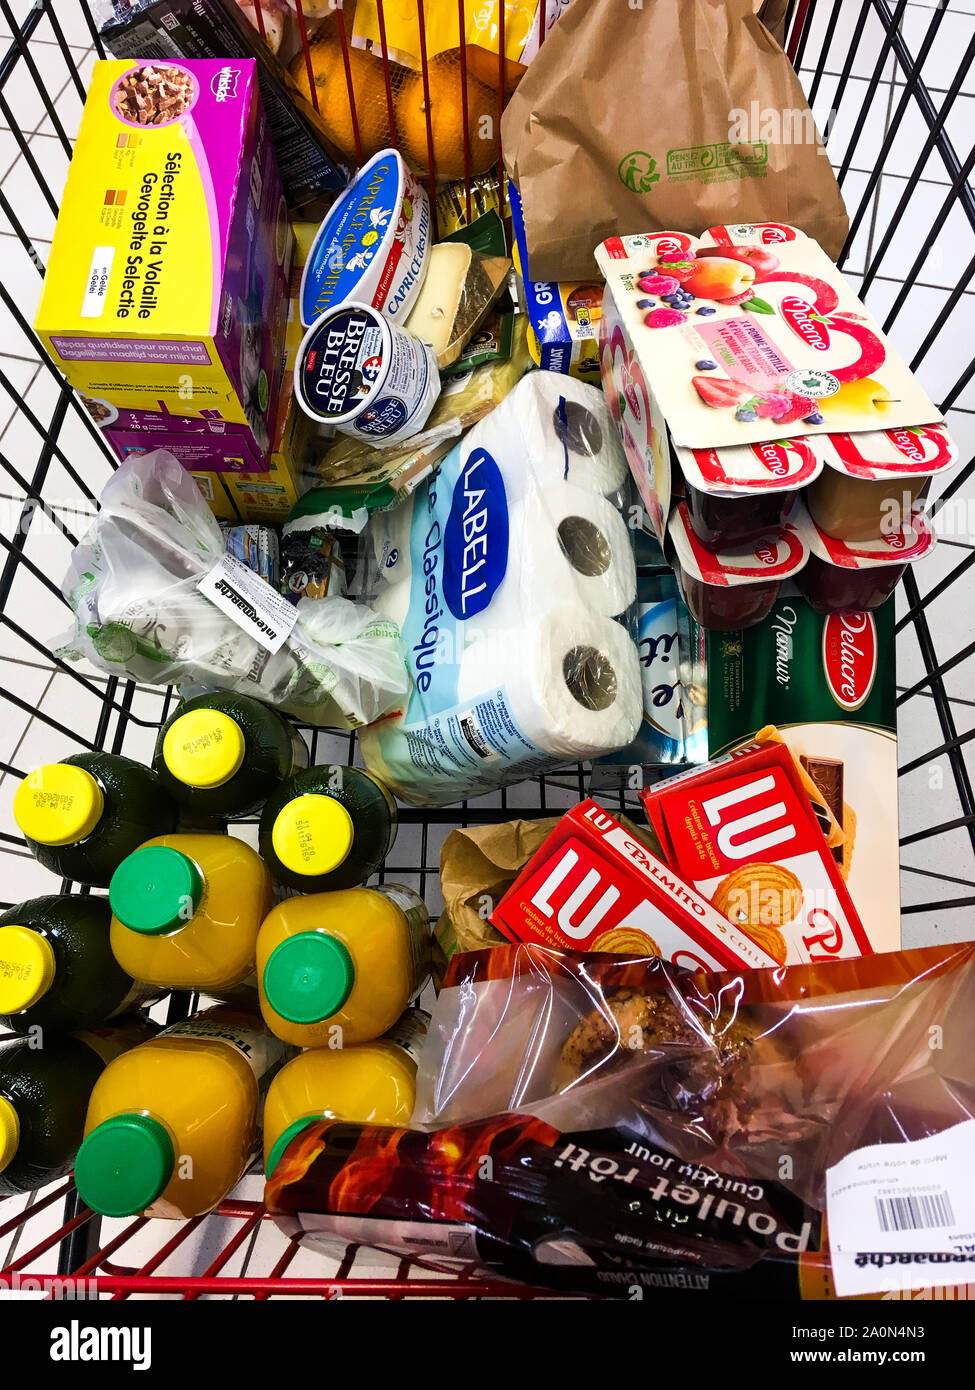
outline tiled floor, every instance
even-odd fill
[[[74,540],[84,533],[110,469],[86,421],[73,407],[57,413],[61,393],[57,377],[39,358],[29,333],[82,104],[81,92],[95,56],[79,0],[57,0],[53,7],[68,47],[65,54],[45,13],[33,29],[27,61],[21,53],[0,87],[0,278],[6,298],[0,294],[0,530],[25,556],[17,566],[0,554],[0,576],[14,571],[0,628],[0,848],[4,873],[0,898],[12,902],[55,885],[17,844],[9,810],[11,773],[69,751],[76,735],[90,737],[103,707],[106,679],[89,669],[84,686],[54,666],[50,653],[54,636],[66,628],[70,614],[57,592]],[[800,74],[818,113],[844,91],[830,136],[830,157],[837,168],[848,162],[842,185],[851,210],[873,189],[846,267],[855,286],[870,272],[869,305],[883,321],[917,263],[915,283],[889,329],[896,346],[911,359],[975,254],[974,218],[950,192],[954,171],[936,149],[915,169],[930,131],[894,50],[881,57],[884,34],[875,4],[841,0],[831,46],[821,51],[833,4],[817,4]],[[975,38],[975,0],[950,0],[950,5],[907,3],[900,29],[910,54],[918,54],[932,23],[939,26],[922,74],[935,109],[961,73],[960,93],[944,126],[960,165],[968,167],[975,129],[975,67],[967,50]],[[900,729],[901,765],[923,757],[922,765],[901,779],[901,820],[904,835],[957,818],[964,810],[947,756],[935,752],[946,740],[942,719],[929,690],[904,705]],[[959,828],[908,847],[902,876],[904,905],[934,904],[975,893],[975,861],[968,833]],[[938,340],[916,365],[934,399],[943,401],[971,359],[974,285],[968,282]],[[935,654],[942,663],[975,640],[974,570],[930,605],[926,615]],[[917,578],[924,595],[970,556],[975,545],[975,480],[966,482],[942,529],[942,545]],[[972,935],[968,910],[936,908],[904,918],[905,943],[964,939]],[[975,654],[955,666],[944,678],[955,730],[962,737],[975,727]],[[119,747],[136,756],[146,755],[161,708],[159,691],[139,690],[132,707],[145,723],[127,728]],[[975,378],[958,393],[947,416],[966,461],[975,454]],[[435,865],[446,828],[403,832],[396,854],[401,863]],[[899,642],[898,685],[903,690],[924,678],[925,662],[914,627],[907,626]],[[210,1223],[180,1260],[204,1269],[219,1241]],[[57,523],[38,513],[24,526],[25,496],[38,483]],[[17,51],[0,2],[0,59]],[[19,25],[32,8],[28,0],[14,0],[8,7]],[[974,741],[961,745],[961,758],[975,781]],[[515,789],[510,805],[532,804],[532,788]],[[109,716],[109,741],[119,729],[118,691]],[[919,262],[921,246],[936,221],[937,234]],[[292,1272],[305,1273],[315,1258],[302,1256]],[[886,137],[908,94],[894,140]],[[434,880],[426,880],[430,906],[436,908]],[[896,211],[900,220],[892,237],[885,236]],[[342,747],[320,756],[342,758]],[[849,149],[864,110],[861,132]]]

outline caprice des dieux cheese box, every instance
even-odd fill
[[[223,424],[241,437],[241,451],[258,462],[268,451],[278,397],[292,240],[279,174],[259,100],[254,60],[159,61],[106,60],[95,64],[56,228],[35,328],[72,386],[113,412],[171,414]]]

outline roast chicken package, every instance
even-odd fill
[[[290,1237],[331,1250],[352,1240],[445,1267],[458,1258],[531,1284],[633,1299],[658,1288],[790,1299],[882,1296],[891,1292],[967,1283],[975,1272],[972,1164],[975,1142],[975,943],[767,969],[684,973],[658,958],[572,953],[522,943],[454,956],[420,1058],[416,1109],[409,1130],[314,1119],[292,1139],[265,1188],[268,1211]]]

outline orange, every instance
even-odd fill
[[[358,162],[343,53],[337,20],[323,23],[309,49],[319,112],[329,138],[339,153],[350,163]],[[391,142],[386,91],[381,56],[350,46],[348,54],[363,163]],[[303,97],[312,102],[305,55],[301,50],[290,64],[290,73]],[[391,62],[390,75],[394,96],[407,71]]]
[[[494,92],[497,92],[499,71],[498,54],[474,44],[467,44],[466,49],[467,72]],[[525,66],[510,59],[505,58],[505,95],[509,96],[517,85],[526,70]]]
[[[455,52],[439,55],[429,65],[430,122],[436,176],[440,179],[455,179],[464,177],[464,139],[463,100],[459,55]],[[496,92],[468,72],[467,83],[470,173],[484,173],[497,162],[499,155],[498,104]],[[394,113],[402,154],[423,173],[429,170],[426,115],[427,111],[422,72],[409,74],[397,97]]]

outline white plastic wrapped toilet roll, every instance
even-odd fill
[[[521,731],[538,747],[556,756],[584,759],[624,746],[634,736],[642,717],[642,689],[638,653],[626,630],[610,618],[583,612],[568,604],[545,613],[526,627],[518,642],[499,634],[469,647],[462,658],[458,680],[458,701],[475,705],[501,688]]]
[[[577,603],[580,609],[611,617],[621,616],[636,599],[636,570],[631,536],[620,512],[609,499],[571,484],[556,482],[533,487],[522,500],[512,505],[509,516],[509,561],[506,573],[489,606],[467,626],[466,644],[501,630],[506,641],[520,643],[516,631],[523,621],[536,619],[553,608]]]
[[[411,596],[411,579],[407,576],[399,579],[394,583],[380,585],[371,606],[375,612],[392,619],[402,629],[409,609]]]
[[[636,571],[631,538],[620,513],[610,500],[574,485],[560,482],[541,486],[512,512],[512,532],[521,538],[522,562],[519,568],[522,599],[533,609],[570,602],[574,591],[585,606],[612,618],[622,613],[636,598]]]
[[[496,462],[502,474],[509,505],[525,500],[538,485],[564,481],[590,492],[620,500],[629,472],[617,430],[600,390],[558,373],[535,371],[527,374],[497,407],[469,431],[459,445],[461,468],[482,449]]]
[[[370,537],[375,565],[380,581],[389,584],[397,584],[404,580],[408,583],[410,572],[410,534],[413,512],[413,497],[411,496],[393,510],[374,515],[370,527]]]
[[[631,743],[642,718],[642,691],[638,653],[626,630],[614,620],[565,606],[526,624],[516,642],[514,633],[493,633],[465,650],[457,677],[456,702],[425,721],[420,710],[383,720],[359,733],[365,765],[407,802],[438,805],[483,794],[518,778],[546,771],[566,762],[600,756]]]
[[[529,391],[536,419],[528,432],[529,441],[533,441],[537,429],[550,444],[537,454],[532,451],[536,475],[547,480],[555,477],[606,496],[619,492],[630,474],[619,435],[602,393],[595,387],[559,373],[538,371],[523,379]],[[553,437],[561,447],[552,448]]]

